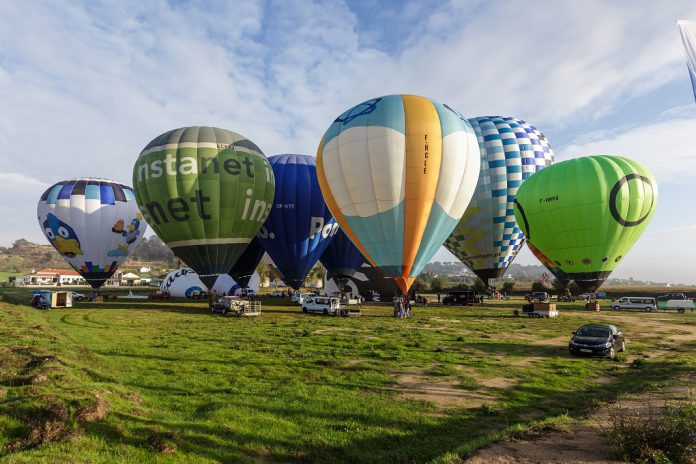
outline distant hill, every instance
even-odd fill
[[[446,277],[450,282],[455,281],[467,281],[474,278],[474,274],[460,262],[433,262],[425,266],[422,275]],[[518,282],[526,282],[530,283],[538,280],[545,272],[553,280],[553,275],[542,265],[523,265],[514,263],[510,265],[503,278],[506,279],[510,278]],[[608,278],[605,284],[609,286],[626,286],[669,287],[669,283],[661,282],[643,281],[631,278]],[[676,284],[679,286],[686,286],[683,284]]]
[[[445,277],[473,277],[474,275],[465,265],[460,262],[434,262],[426,265],[423,270],[424,273]],[[513,263],[506,272],[506,276],[510,275],[513,279],[518,280],[530,281],[537,280],[544,272],[549,273],[542,265],[522,265]]]
[[[66,261],[51,245],[33,243],[23,239],[19,239],[10,247],[0,247],[0,272],[15,273],[20,274],[30,272],[31,269],[54,268],[68,268]],[[157,236],[145,237],[131,253],[131,255],[120,268],[125,269],[145,265],[158,268],[172,268],[176,263],[173,253]]]

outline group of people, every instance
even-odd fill
[[[400,319],[412,316],[412,306],[409,296],[403,295],[397,298],[394,298],[394,317],[400,318]]]

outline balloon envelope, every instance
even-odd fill
[[[546,138],[539,130],[523,121],[509,117],[486,116],[468,119],[476,133],[481,154],[481,169],[476,189],[470,203],[456,227],[445,243],[445,247],[486,283],[491,278],[501,277],[524,244],[525,239],[516,222],[513,209],[513,201],[518,188],[528,177],[553,163],[554,155]]]
[[[480,154],[473,128],[461,115],[445,105],[423,97],[408,95],[392,95],[366,101],[340,115],[329,128],[320,143],[317,155],[317,169],[321,188],[327,203],[347,235],[369,261],[386,276],[394,278],[405,294],[413,281],[447,238],[463,213],[473,193],[480,169]]]
[[[92,178],[81,178],[59,182],[48,188],[40,198],[37,209],[38,222],[47,239],[73,268],[84,277],[93,288],[97,289],[110,278],[138,243],[144,234],[147,227],[138,209],[133,190],[129,187],[111,180]]]
[[[321,256],[320,260],[322,264],[326,269],[330,278],[339,278],[350,277],[362,266],[365,261],[364,257],[360,251],[350,240],[341,229],[340,229],[330,242]]]
[[[546,268],[550,272],[559,280],[566,283],[570,282],[572,280],[554,261],[550,259],[545,255],[537,248],[530,242],[527,242],[527,246],[533,254]]]
[[[276,185],[274,205],[258,236],[259,241],[282,274],[285,283],[297,290],[301,287],[308,273],[317,261],[337,231],[339,227],[325,203],[317,179],[315,158],[307,155],[276,155],[268,159],[273,169]]]
[[[142,151],[134,166],[133,177],[136,198],[145,218],[160,238],[171,248],[175,255],[196,271],[207,286],[212,286],[218,275],[227,273],[247,247],[265,220],[272,205],[274,190],[273,174],[265,156],[255,144],[239,134],[223,129],[208,127],[186,127],[167,132],[154,139]]]
[[[254,238],[242,254],[228,273],[237,283],[243,287],[247,286],[251,277],[255,272],[265,252],[258,239],[259,238]]]
[[[191,268],[182,268],[168,274],[160,285],[160,290],[164,292],[169,292],[172,297],[191,297],[192,292],[206,290],[206,285],[202,282],[197,274]],[[247,286],[242,286],[230,276],[226,274],[221,274],[212,285],[212,289],[220,294],[234,295],[241,294],[242,288],[246,287],[258,292],[260,284],[260,278],[257,273],[251,276]]]
[[[519,189],[515,201],[515,216],[528,241],[585,291],[594,292],[604,281],[615,267],[625,256],[647,226],[654,212],[658,195],[657,185],[653,176],[643,165],[630,159],[616,156],[591,156],[565,161],[546,168],[525,181]]]

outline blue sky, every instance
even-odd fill
[[[591,154],[619,154],[636,159],[651,168],[661,188],[658,209],[648,229],[613,275],[660,281],[696,283],[696,208],[693,204],[696,178],[696,110],[675,19],[696,19],[696,1],[513,1],[389,2],[373,0],[344,1],[137,2],[54,2],[5,0],[0,23],[0,185],[1,245],[22,237],[42,243],[43,237],[35,219],[35,205],[44,189],[57,180],[80,176],[108,177],[130,184],[132,166],[141,149],[155,136],[174,127],[209,124],[234,130],[252,139],[267,155],[292,152],[314,154],[322,133],[338,114],[362,100],[391,93],[415,93],[443,101],[469,117],[498,113],[528,120],[548,136],[559,160]],[[516,262],[536,262],[525,249]],[[435,259],[453,260],[443,249]]]

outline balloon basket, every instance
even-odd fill
[[[585,308],[586,310],[595,311],[600,311],[600,303],[598,302],[589,302],[585,304]]]

